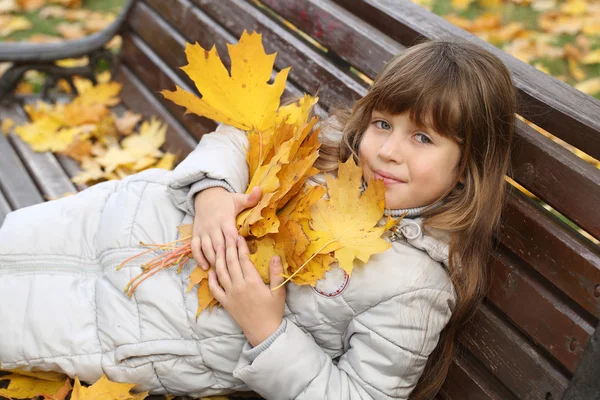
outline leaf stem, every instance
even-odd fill
[[[272,292],[273,292],[285,285],[288,282],[317,255],[320,254],[320,251],[330,244],[335,242],[336,240],[337,239],[333,239],[326,243],[317,251],[306,261],[290,276],[282,283],[273,289],[272,288]]]

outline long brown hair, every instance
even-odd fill
[[[505,181],[514,131],[517,97],[509,71],[499,59],[487,51],[468,42],[428,41],[409,48],[389,61],[375,79],[367,94],[350,109],[335,109],[330,113],[336,118],[329,118],[322,123],[322,145],[316,166],[323,172],[335,172],[339,161],[345,161],[352,155],[358,163],[358,149],[363,133],[370,123],[373,110],[397,114],[408,112],[411,119],[455,140],[461,149],[461,159],[458,165],[457,181],[439,200],[441,205],[425,213],[423,225],[426,230],[437,229],[450,235],[448,272],[458,297],[451,318],[442,332],[437,346],[429,358],[424,371],[410,398],[417,400],[433,398],[443,384],[454,356],[456,336],[460,329],[476,310],[487,290],[487,261],[492,249],[492,241],[495,230],[498,226],[505,195]]]

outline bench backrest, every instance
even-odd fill
[[[292,66],[287,87],[287,94],[318,93],[324,110],[336,104],[350,104],[365,93],[368,83],[390,58],[423,36],[429,38],[462,38],[481,45],[501,58],[510,69],[520,96],[520,115],[595,158],[600,160],[600,102],[514,58],[407,0],[269,0],[255,1],[233,0],[144,0],[137,3],[129,16],[120,69],[124,102],[131,108],[161,115],[170,125],[167,147],[183,156],[189,152],[201,135],[214,129],[215,123],[203,118],[184,114],[184,109],[164,99],[158,92],[176,85],[195,92],[193,84],[179,68],[187,63],[183,51],[185,42],[198,42],[207,49],[214,44],[227,64],[226,43],[234,43],[244,30],[261,32],[267,52],[278,51],[276,69]],[[562,399],[576,371],[578,381],[585,381],[585,371],[577,371],[600,317],[600,248],[518,190],[511,189],[497,248],[490,266],[493,277],[492,289],[471,326],[460,337],[461,348],[440,397],[451,399]],[[519,120],[515,149],[512,159],[512,178],[596,239],[600,238],[600,171]],[[589,386],[569,387],[570,398],[580,398],[573,394]],[[590,346],[587,358],[593,359],[597,347]]]

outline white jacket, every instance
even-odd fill
[[[239,328],[222,307],[203,312],[196,321],[197,298],[195,289],[186,294],[187,277],[196,264],[190,260],[181,274],[166,270],[141,283],[130,300],[122,290],[150,256],[117,271],[115,266],[144,249],[138,243],[165,243],[177,239],[177,225],[192,222],[193,193],[209,183],[219,182],[233,191],[244,192],[249,181],[245,157],[246,136],[235,128],[220,126],[215,133],[205,135],[194,152],[172,172],[152,169],[119,181],[101,183],[73,196],[10,212],[0,230],[0,360],[3,369],[49,370],[60,371],[92,383],[105,372],[110,380],[138,383],[138,389],[152,392],[204,396],[252,389],[267,399],[406,399],[416,383],[454,307],[455,293],[443,263],[447,261],[447,245],[423,234],[419,219],[402,221],[403,239],[394,241],[391,249],[372,257],[367,265],[356,265],[351,278],[336,266],[315,288],[288,284],[285,318],[277,333],[255,348],[250,346]]]

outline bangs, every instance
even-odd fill
[[[465,104],[458,99],[464,99],[465,95],[459,86],[451,64],[444,65],[438,61],[433,69],[422,64],[416,68],[403,68],[397,69],[388,76],[384,76],[377,85],[372,87],[370,92],[363,99],[363,105],[369,114],[374,110],[395,114],[408,112],[410,118],[417,126],[432,130],[443,136],[451,138],[461,145],[465,140],[465,116],[469,114]],[[425,79],[424,69],[428,71]]]

